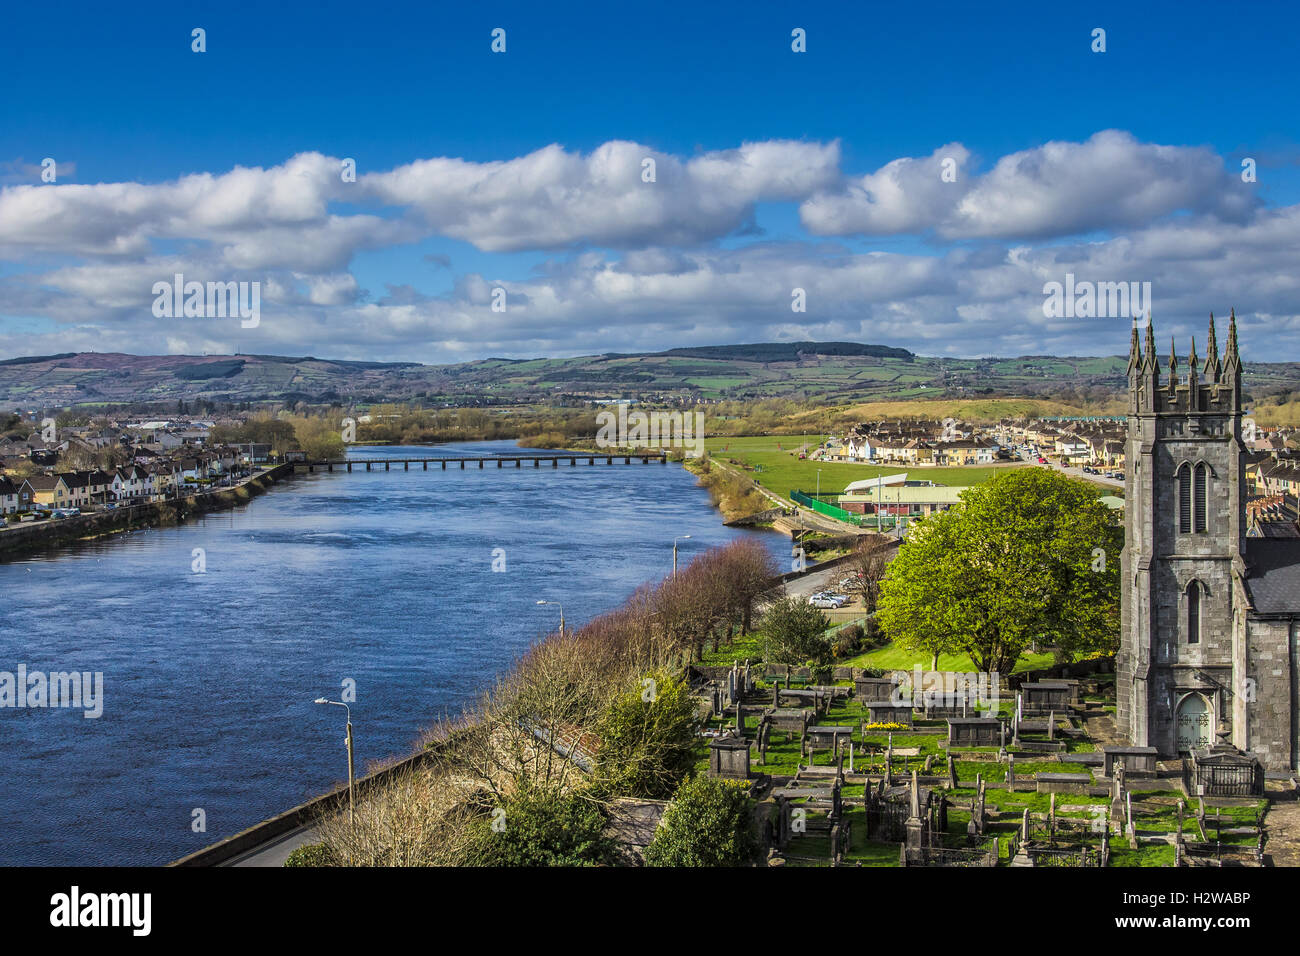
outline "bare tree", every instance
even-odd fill
[[[896,547],[885,535],[871,534],[860,538],[853,553],[855,558],[849,563],[857,575],[856,586],[862,593],[867,612],[874,611],[880,592],[880,585],[885,575],[889,562],[896,551]]]

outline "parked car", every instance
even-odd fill
[[[823,609],[835,609],[839,607],[837,603],[829,598],[822,595],[814,595],[809,598],[809,602],[814,608]]]

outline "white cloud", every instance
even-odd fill
[[[1042,286],[1069,273],[1095,281],[1151,281],[1161,330],[1200,329],[1206,312],[1238,305],[1245,329],[1260,314],[1280,329],[1300,326],[1300,283],[1292,266],[1300,252],[1300,207],[1266,209],[1205,149],[1142,144],[1126,133],[1103,132],[1082,143],[1052,143],[1004,157],[980,176],[966,147],[950,143],[919,159],[901,158],[864,177],[841,177],[838,145],[774,140],[682,159],[618,140],[581,155],[554,145],[501,163],[431,158],[342,183],[339,160],[307,152],[274,167],[185,176],[171,182],[13,186],[0,190],[0,256],[25,264],[0,279],[0,352],[223,350],[437,361],[496,355],[572,354],[797,337],[877,342],[940,354],[1078,353],[1123,351],[1128,332],[1113,320],[1047,321],[1042,316]],[[378,298],[365,293],[352,270],[357,251],[390,248],[434,235],[458,238],[486,251],[561,250],[521,280],[518,264],[452,276],[448,294],[430,297],[413,286],[423,277],[380,277]],[[157,320],[151,315],[152,284],[180,272],[190,279],[262,282],[262,323],[255,331],[207,320]],[[753,222],[756,203],[798,202],[802,223],[814,235],[895,234],[926,237],[925,253],[862,251],[821,239],[717,242]],[[792,288],[807,290],[808,312],[790,312]],[[656,183],[641,182],[641,159],[656,159]],[[507,289],[507,312],[490,309],[495,286]],[[1289,340],[1268,342],[1270,357],[1291,357]],[[943,160],[953,158],[957,182],[943,182]],[[451,269],[451,256],[425,255]]]

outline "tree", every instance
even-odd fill
[[[879,598],[880,584],[884,577],[893,554],[893,546],[887,538],[879,533],[860,537],[853,552],[854,557],[849,566],[858,574],[857,586],[862,594],[867,611],[873,611]]]
[[[822,666],[829,662],[832,656],[832,643],[825,633],[830,624],[827,616],[803,599],[788,597],[774,602],[763,616],[761,626],[765,641],[764,658],[768,663]]]
[[[660,867],[722,867],[751,865],[755,859],[759,848],[753,825],[753,801],[745,784],[698,775],[680,786],[664,815],[663,821],[645,852],[646,865]]]
[[[662,670],[646,674],[613,700],[597,729],[601,742],[597,757],[597,778],[614,794],[657,799],[669,797],[694,766],[699,719],[696,706],[684,681]]]
[[[576,793],[562,794],[537,790],[523,790],[498,810],[494,809],[489,819],[478,822],[476,837],[467,855],[470,865],[497,867],[593,866],[612,862],[614,843],[601,835],[607,819],[596,803]]]
[[[888,635],[907,649],[967,654],[978,669],[1009,674],[1026,647],[1035,640],[1057,646],[1072,654],[1088,650],[1114,650],[1118,639],[1118,556],[1123,533],[1089,484],[1043,469],[1025,468],[1006,472],[963,493],[960,505],[917,524],[893,561],[882,585],[876,618]]]
[[[311,417],[294,420],[294,434],[299,448],[306,453],[309,460],[338,459],[344,457],[345,447],[340,430],[334,427],[333,423],[323,418]]]

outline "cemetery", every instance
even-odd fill
[[[933,702],[912,691],[920,673],[868,674],[837,667],[832,675],[799,668],[754,667],[738,660],[729,667],[692,667],[688,673],[705,721],[706,756],[698,766],[712,776],[746,783],[757,805],[755,825],[762,835],[766,866],[977,866],[981,867],[1262,866],[1267,858],[1269,796],[1264,771],[1256,760],[1223,742],[1173,762],[1158,759],[1154,748],[1130,747],[1113,738],[1093,739],[1088,726],[1114,710],[1107,700],[1114,679],[1106,673],[1073,680],[1028,681],[988,699],[975,695]],[[1292,780],[1281,782],[1283,792],[1298,785]]]

